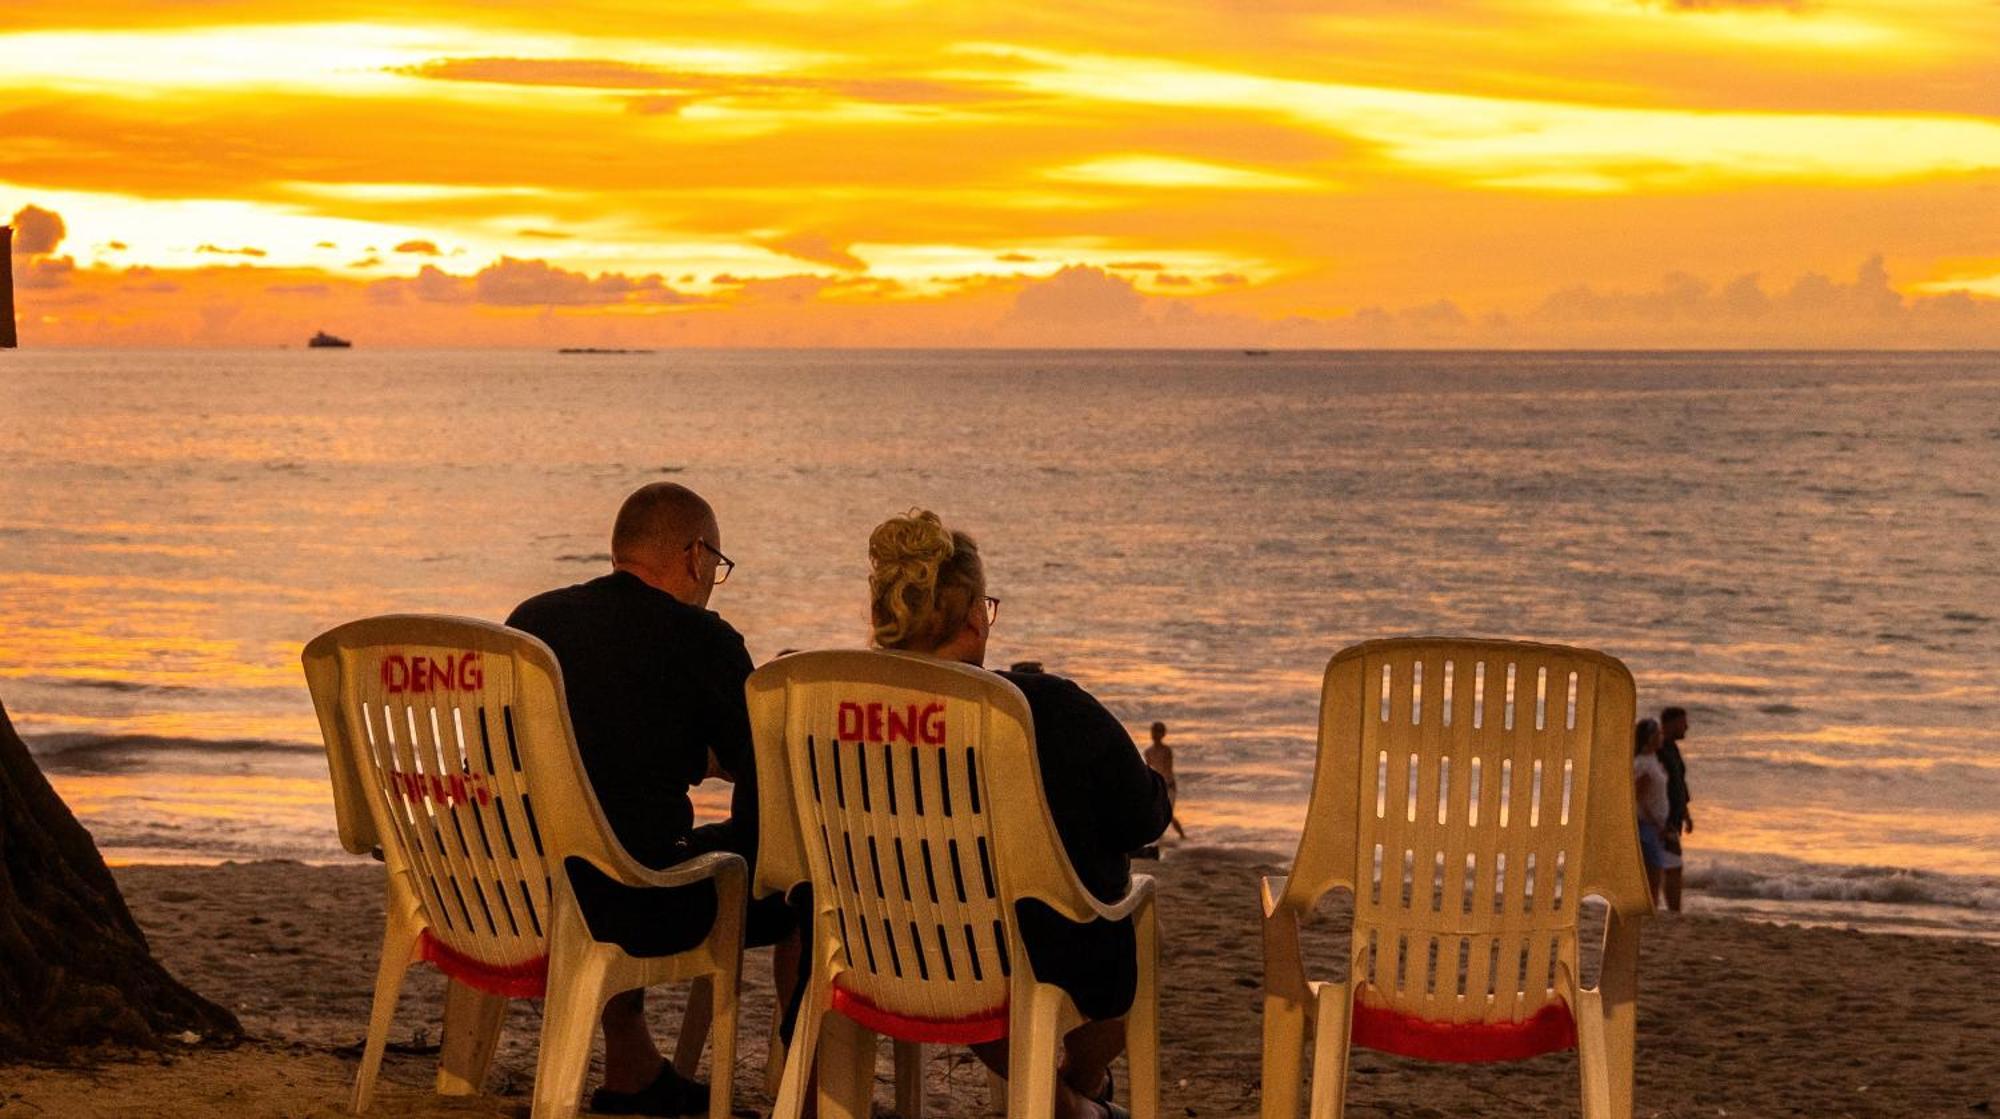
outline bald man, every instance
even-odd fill
[[[753,668],[742,635],[706,605],[733,565],[723,554],[720,526],[711,505],[687,487],[661,481],[637,489],[621,506],[612,533],[613,570],[600,578],[532,597],[514,610],[507,623],[547,642],[561,666],[578,751],[609,824],[634,858],[659,869],[717,849],[737,852],[754,865],[757,797],[744,685]],[[565,868],[593,935],[640,956],[659,956],[691,948],[707,934],[717,907],[712,884],[650,891],[626,888],[581,861]],[[642,990],[614,997],[603,1013],[606,1047],[605,1084],[591,1095],[591,1110],[605,1114],[688,1115],[707,1111],[707,1086],[681,1078],[659,1052],[644,1021]],[[711,775],[734,781],[730,820],[696,827],[688,790]],[[745,945],[772,944],[789,937],[793,922],[782,898],[751,903]]]

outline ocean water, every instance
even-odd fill
[[[1305,807],[1320,673],[1331,654],[1357,640],[1416,632],[1522,637],[1602,648],[1634,669],[1642,708],[1689,707],[1694,907],[1781,918],[2000,938],[2000,354],[1482,354],[670,351],[626,355],[360,350],[347,351],[0,352],[0,701],[109,856],[117,860],[341,859],[298,651],[337,622],[384,611],[439,611],[499,619],[523,596],[604,572],[610,517],[631,487],[663,477],[688,483],[714,501],[737,572],[711,603],[747,635],[754,656],[865,640],[865,535],[882,517],[922,504],[979,537],[1002,608],[992,659],[1035,659],[1086,684],[1136,731],[1157,718],[1173,727],[1190,841],[1290,852]]]

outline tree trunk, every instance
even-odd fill
[[[206,1042],[234,1042],[242,1032],[234,1015],[182,986],[152,958],[149,947],[91,838],[47,782],[0,707],[0,1060],[57,1060],[79,1049],[106,1044],[155,1048],[190,1031]]]

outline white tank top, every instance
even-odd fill
[[[1637,754],[1633,760],[1633,770],[1637,793],[1640,798],[1640,818],[1663,822],[1669,813],[1668,780],[1663,764],[1653,754]]]

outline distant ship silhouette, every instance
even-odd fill
[[[351,348],[351,341],[330,334],[322,330],[314,334],[309,340],[307,344],[309,348]]]

